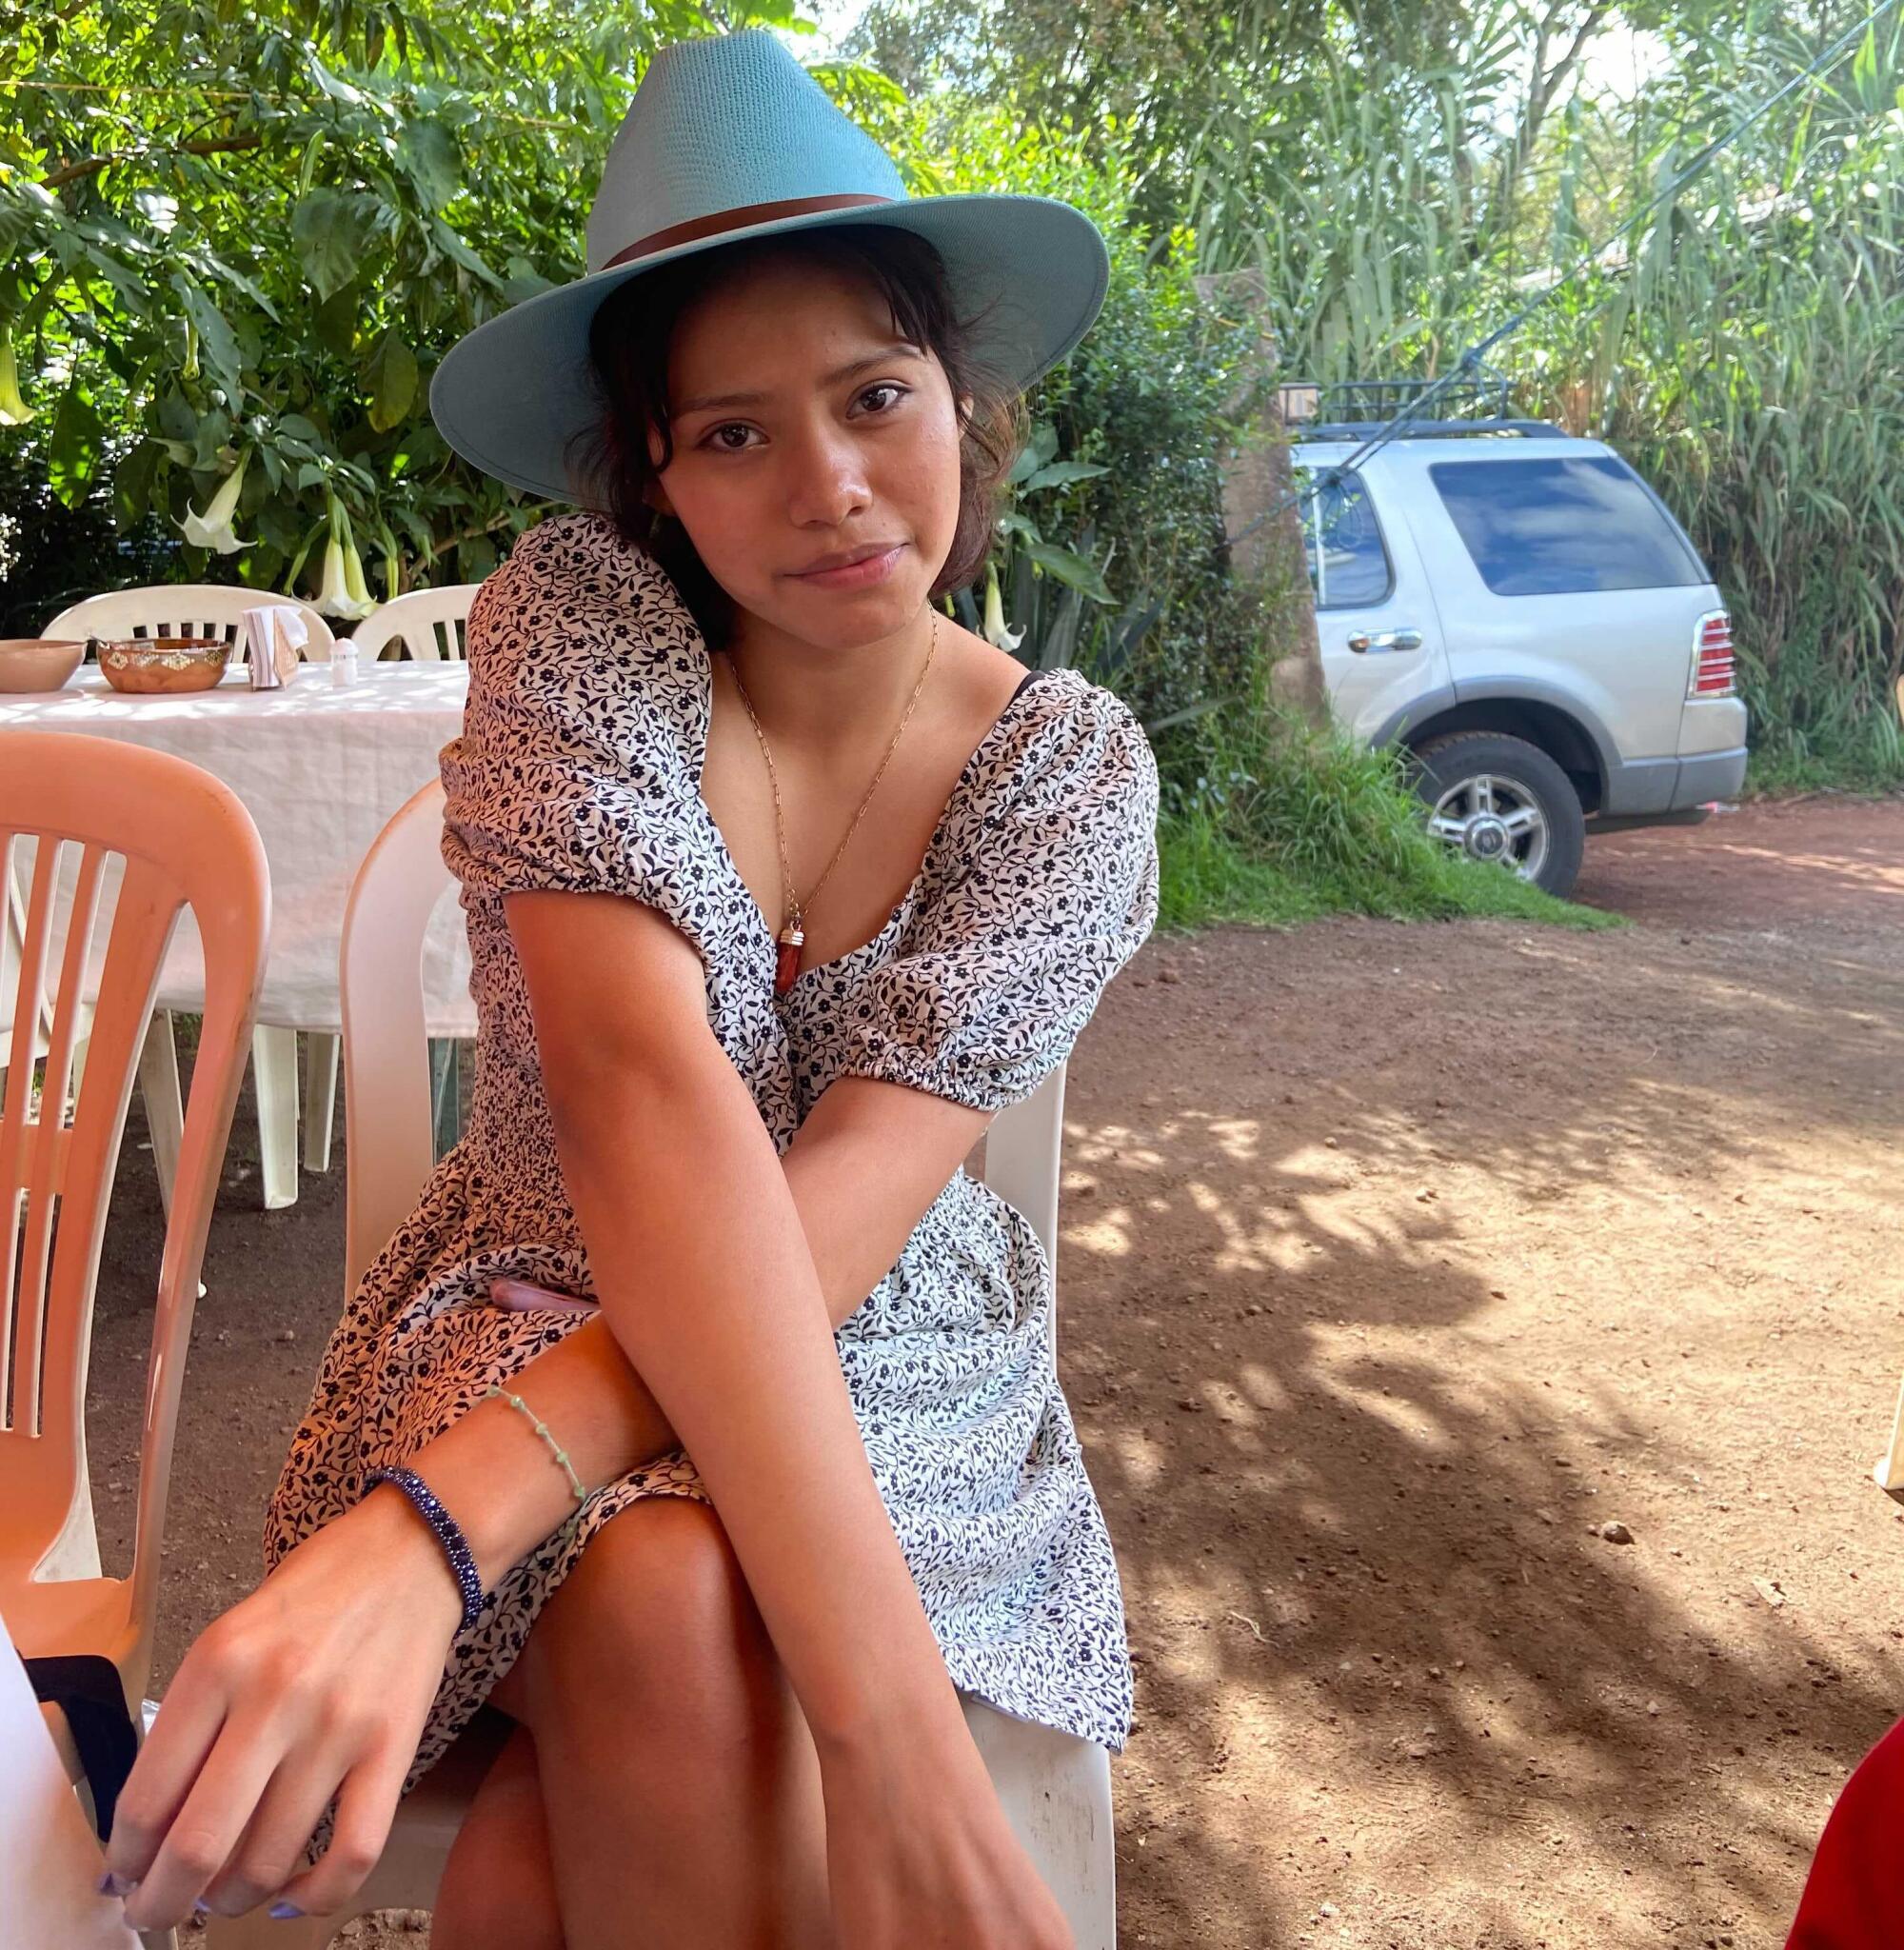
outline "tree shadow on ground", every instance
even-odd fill
[[[1875,1081],[1904,1073],[1904,985],[1854,958],[1835,986],[1722,977],[1656,933],[1525,937],[1512,923],[1459,929],[1444,983],[1377,923],[1340,923],[1224,958],[1232,977],[1176,1044],[1159,1030],[1187,991],[1160,985],[1121,1005],[1151,1024],[1140,1065],[1117,1071],[1118,1118],[1096,1117],[1089,1084],[1071,1095],[1061,1274],[1093,1292],[1088,1310],[1064,1307],[1060,1358],[1122,1564],[1140,1677],[1134,1761],[1183,1787],[1216,1781],[1245,1752],[1310,1777],[1298,1792],[1315,1825],[1278,1833],[1213,1808],[1121,1850],[1173,1941],[1292,1942],[1305,1921],[1285,1895],[1291,1865],[1354,1845],[1330,1816],[1331,1771],[1359,1781],[1347,1821],[1429,1820],[1420,1869],[1514,1823],[1539,1839],[1564,1784],[1567,1828],[1605,1837],[1606,1873],[1652,1879],[1664,1913],[1704,1860],[1662,1860],[1644,1838],[1683,1808],[1696,1773],[1709,1837],[1766,1828],[1783,1741],[1822,1738],[1846,1764],[1899,1708],[1894,1693],[1843,1672],[1790,1612],[1735,1610],[1723,1636],[1674,1597],[1662,1550],[1606,1541],[1617,1473],[1628,1461],[1693,1485],[1731,1465],[1696,1448],[1661,1462],[1650,1412],[1591,1372],[1543,1373],[1540,1346],[1508,1358],[1489,1323],[1505,1295],[1451,1255],[1462,1229],[1438,1172],[1478,1172],[1529,1215],[1568,1225],[1596,1190],[1605,1221],[1574,1244],[1601,1278],[1645,1283],[1646,1265],[1618,1266],[1621,1200],[1706,1198],[1744,1148],[1743,1105],[1756,1122],[1898,1136],[1904,1103]],[[1342,1038],[1286,1046],[1275,1033],[1282,998],[1328,979]],[[1797,1882],[1739,1860],[1720,1875],[1760,1915],[1789,1915]],[[1602,978],[1563,1038],[1535,991],[1552,974],[1577,999],[1583,963]],[[1522,1901],[1503,1891],[1478,1941],[1531,1942]],[[1214,1036],[1234,1050],[1226,1090],[1180,1058]],[[1774,1701],[1799,1657],[1815,1675],[1803,1720]],[[1785,1822],[1784,1853],[1803,1862],[1815,1828]],[[1146,1253],[1151,1229],[1174,1242],[1168,1267]],[[1395,1179],[1409,1173],[1420,1188],[1398,1211]],[[1364,1178],[1385,1196],[1358,1207]]]

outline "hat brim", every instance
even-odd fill
[[[1109,253],[1101,233],[1085,213],[1059,200],[1030,195],[981,193],[923,197],[781,219],[695,240],[542,292],[480,326],[452,346],[432,377],[428,394],[431,418],[450,448],[478,469],[537,497],[586,507],[597,505],[587,483],[571,477],[567,448],[600,417],[600,404],[588,371],[588,335],[595,309],[611,291],[664,264],[751,238],[849,223],[902,228],[925,238],[941,251],[960,315],[983,314],[972,348],[990,369],[1011,385],[1026,388],[1072,352],[1094,322],[1108,288]]]

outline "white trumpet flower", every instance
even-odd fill
[[[347,614],[352,601],[347,585],[342,544],[333,529],[326,544],[320,587],[313,603],[320,612],[327,616]]]
[[[237,466],[221,485],[205,513],[200,515],[188,505],[187,518],[178,524],[189,544],[224,554],[236,553],[250,545],[235,533],[233,524],[249,457],[249,448],[241,452]]]
[[[20,392],[14,353],[10,334],[0,330],[0,426],[12,427],[27,425],[33,417],[33,410],[25,402]]]
[[[985,639],[997,647],[1015,653],[1025,633],[1024,627],[1012,631],[1005,626],[1001,591],[996,566],[988,563],[982,630]]]

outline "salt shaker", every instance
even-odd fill
[[[345,636],[334,641],[330,664],[330,679],[332,687],[347,687],[357,683],[359,665],[359,651],[354,640]]]

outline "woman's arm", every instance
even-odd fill
[[[823,1092],[779,1161],[834,1328],[857,1310],[893,1264],[924,1212],[982,1135],[992,1115],[901,1084],[847,1076]],[[574,1506],[568,1480],[528,1423],[506,1403],[486,1400],[408,1460],[463,1525],[486,1589],[554,1529]],[[680,1438],[615,1337],[605,1314],[598,1313],[522,1368],[511,1384],[563,1443],[584,1485],[597,1486],[678,1445]],[[440,1547],[398,1491],[382,1491],[398,1530],[413,1530],[419,1555],[441,1556]],[[645,1279],[639,1266],[629,1271],[631,1284]]]
[[[836,1353],[826,1302],[786,1179],[749,1090],[708,1026],[703,964],[689,942],[657,910],[612,895],[511,894],[505,905],[524,974],[565,1182],[589,1257],[605,1322],[697,1464],[822,1754],[900,1726],[913,1738],[963,1725],[933,1633],[875,1482]]]
[[[220,1914],[235,1915],[279,1893],[324,1915],[347,1900],[377,1860],[461,1611],[461,1597],[436,1541],[400,1492],[382,1487],[295,1547],[258,1590],[215,1621],[188,1650],[121,1799],[109,1859],[115,1872],[144,1885],[128,1903],[128,1920],[146,1929],[181,1921],[202,1893]],[[823,1094],[778,1162],[833,1323],[851,1314],[891,1265],[919,1219],[983,1129],[989,1114],[902,1085],[849,1076]],[[506,1403],[483,1402],[411,1459],[464,1525],[486,1585],[554,1528],[573,1505],[567,1480],[528,1424]],[[605,1482],[678,1443],[672,1426],[599,1315],[526,1365],[515,1384],[562,1440],[585,1483]],[[331,1792],[340,1794],[335,1838],[319,1864],[293,1878],[292,1865]]]

